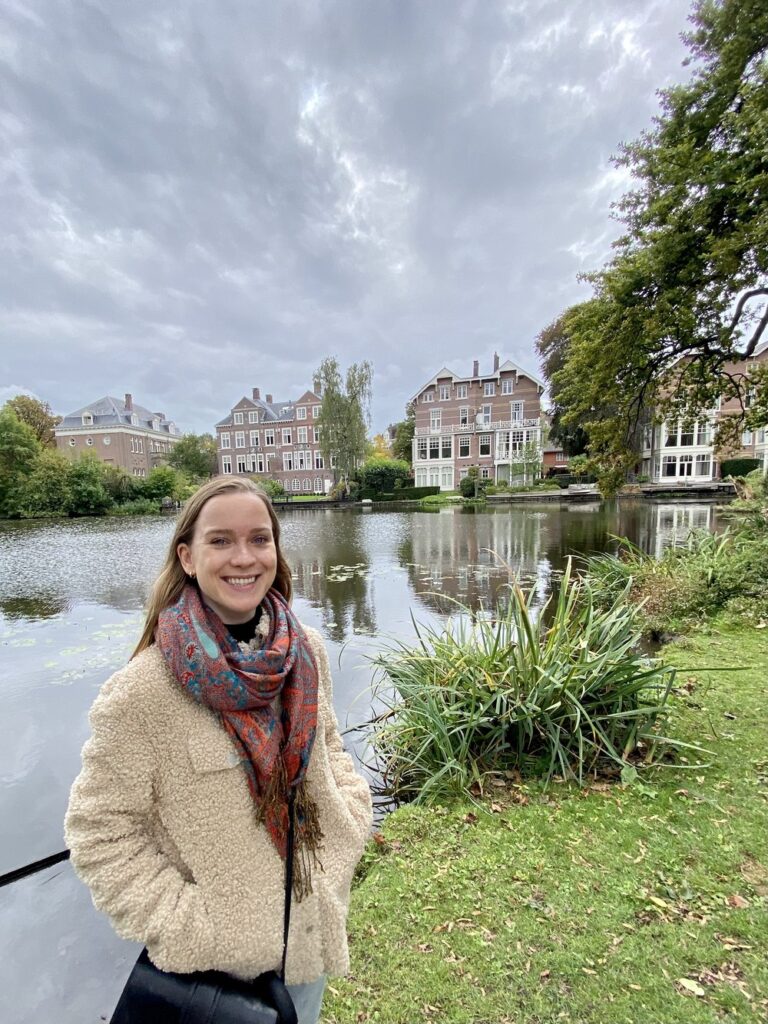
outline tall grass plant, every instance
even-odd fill
[[[387,794],[399,801],[435,801],[482,791],[490,776],[539,775],[548,780],[556,775],[582,783],[587,775],[608,770],[617,773],[631,762],[653,761],[669,742],[661,735],[675,672],[648,658],[637,649],[642,630],[637,609],[627,601],[629,583],[606,609],[597,606],[590,581],[576,577],[569,562],[557,597],[537,615],[533,589],[525,593],[517,583],[509,587],[506,602],[491,613],[474,615],[461,606],[444,628],[415,624],[416,640],[413,645],[394,639],[373,659],[378,669],[375,698],[384,709],[372,723],[372,742]]]

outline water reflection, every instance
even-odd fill
[[[598,505],[510,505],[481,510],[443,509],[435,512],[298,510],[282,514],[284,550],[294,573],[295,605],[299,618],[325,633],[334,670],[336,711],[343,725],[365,718],[366,699],[354,700],[370,686],[371,670],[364,656],[376,650],[382,634],[412,637],[411,612],[420,621],[435,621],[454,610],[456,601],[474,607],[490,605],[508,582],[508,565],[523,585],[535,587],[535,604],[540,608],[552,591],[569,555],[604,551],[615,544],[611,535],[626,535],[645,550],[657,554],[669,543],[683,543],[689,527],[719,528],[717,508],[703,504],[636,502]],[[49,855],[61,846],[61,825],[68,789],[77,768],[80,748],[88,733],[87,711],[101,683],[127,659],[141,629],[142,609],[172,533],[173,521],[160,516],[129,520],[84,520],[0,525],[0,643],[4,662],[0,690],[4,713],[0,718],[0,812],[5,826],[0,871]]]

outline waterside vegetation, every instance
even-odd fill
[[[325,1011],[327,1024],[375,1021],[403,1024],[411,1021],[606,1024],[661,1020],[668,1024],[709,1024],[718,1020],[762,1024],[768,1012],[768,769],[763,732],[768,688],[768,624],[755,583],[768,572],[768,510],[760,496],[734,510],[734,521],[725,536],[697,536],[656,562],[625,544],[618,555],[587,562],[580,582],[566,575],[554,612],[534,620],[525,595],[513,585],[507,605],[452,632],[421,631],[414,644],[382,653],[381,666],[388,676],[377,740],[389,777],[410,801],[387,818],[369,846],[353,897],[351,920],[353,976],[332,986]],[[632,644],[652,621],[663,636],[677,635],[655,662],[643,658]]]

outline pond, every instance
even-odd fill
[[[283,547],[294,573],[295,607],[300,619],[325,635],[334,672],[336,712],[356,755],[361,753],[362,737],[354,728],[369,717],[370,656],[386,635],[412,636],[411,613],[419,621],[440,620],[459,602],[475,607],[490,603],[513,571],[543,605],[556,583],[568,557],[612,549],[616,534],[657,555],[667,544],[683,542],[691,528],[719,529],[719,507],[695,502],[655,503],[639,501],[563,505],[555,503],[511,504],[480,510],[442,507],[436,511],[301,509],[282,513]],[[0,723],[1,875],[63,849],[62,822],[69,788],[79,766],[80,749],[88,734],[87,711],[104,679],[126,661],[140,631],[143,607],[171,535],[173,521],[160,517],[0,524],[0,639],[3,661],[0,694],[4,710]],[[137,951],[115,937],[65,863],[1,889],[0,984],[23,1000],[17,1021],[94,1022],[108,1016]],[[19,964],[31,970],[46,983],[31,989],[18,984]]]

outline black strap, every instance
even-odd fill
[[[285,976],[292,896],[294,860],[295,816],[295,789],[291,787],[288,798],[288,810],[289,820],[285,874],[284,928],[283,933],[283,951],[280,975],[280,979],[284,982]]]
[[[0,875],[0,888],[11,883],[55,865],[68,859],[71,852],[67,849],[22,867]]]

